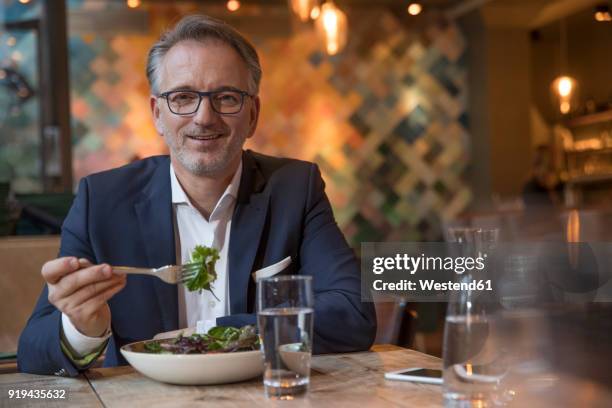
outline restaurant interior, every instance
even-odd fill
[[[186,14],[206,14],[229,22],[254,43],[262,60],[261,111],[257,131],[245,147],[262,153],[316,162],[321,170],[338,225],[358,255],[364,242],[441,242],[450,227],[498,228],[500,242],[606,243],[612,240],[612,2],[604,0],[232,0],[184,1],[140,0],[0,0],[0,299],[0,345],[2,373],[14,372],[18,338],[42,288],[41,265],[57,256],[62,223],[71,206],[80,178],[169,151],[151,121],[148,84],[145,74],[146,53],[161,32]],[[611,357],[612,309],[606,301],[569,301],[543,313],[537,327],[523,327],[526,342],[543,342],[553,365],[561,371],[584,378],[610,392],[612,379],[608,366]],[[443,355],[446,302],[415,302],[396,297],[376,304],[378,321],[377,344],[392,344],[439,357]],[[600,284],[609,283],[610,271],[603,271]]]

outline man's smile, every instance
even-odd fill
[[[215,134],[195,135],[186,135],[187,138],[194,140],[201,141],[205,141],[214,140],[222,137],[225,134],[219,133],[213,133]]]

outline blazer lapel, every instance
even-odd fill
[[[145,189],[142,200],[134,204],[140,230],[140,237],[142,241],[147,255],[148,267],[156,268],[161,266],[175,264],[176,260],[173,224],[172,219],[173,215],[171,199],[170,174],[170,161],[166,158],[157,168],[154,172],[149,183]],[[178,326],[178,295],[176,285],[168,284],[159,279],[154,278],[153,284],[161,312],[162,324],[165,331],[176,330]]]
[[[230,314],[247,313],[247,301],[248,285],[268,211],[269,194],[262,192],[265,184],[265,179],[250,152],[246,150],[243,154],[243,172],[238,193],[237,201],[232,220],[228,259],[229,271],[230,299]]]

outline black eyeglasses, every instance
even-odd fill
[[[203,97],[208,97],[212,107],[213,111],[219,114],[236,114],[241,111],[244,101],[245,96],[253,96],[247,92],[240,90],[223,90],[206,92],[196,91],[185,91],[179,90],[177,91],[171,91],[162,93],[158,96],[167,100],[168,107],[172,113],[179,115],[190,115],[195,113],[199,108]]]

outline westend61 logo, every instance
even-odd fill
[[[475,270],[482,271],[485,267],[485,261],[487,254],[477,257],[451,257],[429,256],[422,255],[415,257],[405,254],[397,254],[392,257],[373,257],[372,273],[379,275],[387,271],[402,271],[409,272],[412,276],[419,271],[453,271],[457,274],[462,274],[467,271],[469,272]]]

